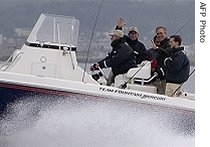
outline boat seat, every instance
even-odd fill
[[[127,82],[128,80],[130,84],[139,84],[143,85],[148,83],[157,76],[156,74],[152,76],[151,73],[151,61],[143,61],[142,63],[138,65],[138,67],[133,68],[129,69],[129,71],[125,74],[119,75],[115,77],[115,87],[118,87],[123,84]]]
[[[138,67],[133,68],[129,69],[129,71],[127,72],[127,76],[128,78],[132,78],[136,79],[134,78],[143,79],[147,79],[151,77],[151,61],[143,61],[142,63],[138,65]]]
[[[154,77],[154,75],[152,78],[151,73],[151,61],[148,61],[147,60],[143,61],[140,65],[139,63],[138,67],[132,68],[127,72],[127,78],[131,79],[131,83],[137,83],[135,82],[139,83],[140,82],[142,84],[150,82]]]

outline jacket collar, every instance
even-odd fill
[[[125,42],[126,41],[125,38],[121,38],[114,40],[111,44],[111,45],[114,49],[115,48],[119,46],[120,44]]]
[[[170,39],[166,37],[164,40],[160,41],[160,47],[163,47],[163,49],[165,45],[168,44],[169,40]]]
[[[137,42],[138,42],[138,38],[134,40],[131,40],[128,36],[128,40],[129,44],[133,44]]]
[[[179,47],[177,48],[172,48],[172,53],[176,53],[175,52],[184,50],[184,47]]]

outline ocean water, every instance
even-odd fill
[[[0,147],[83,147],[162,147],[194,147],[195,143],[195,118],[194,113],[192,113],[175,109],[145,105],[137,103],[86,96],[76,95],[72,95],[68,97],[60,96],[52,96],[44,94],[39,94],[32,96],[27,96],[12,104],[8,108],[5,114],[2,114],[0,121]]]

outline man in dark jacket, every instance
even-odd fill
[[[164,69],[163,71],[164,65],[164,60],[168,57],[169,57],[171,53],[171,49],[169,43],[169,38],[167,36],[167,31],[166,27],[162,26],[159,26],[155,28],[157,39],[159,42],[159,43],[157,46],[154,42],[153,45],[152,44],[154,50],[155,49],[157,53],[157,69],[156,69],[158,73],[157,84],[159,84],[158,94],[165,94],[166,83]]]
[[[157,39],[160,41],[158,46],[156,46],[156,47],[158,54],[157,61],[158,59],[158,65],[161,67],[163,67],[164,61],[166,58],[170,56],[171,52],[171,48],[169,44],[169,40],[170,40],[167,36],[167,31],[166,27],[162,26],[158,26],[157,28],[156,26],[156,31]]]
[[[181,46],[182,38],[178,35],[173,35],[171,36],[170,37],[170,46],[172,49],[171,56],[165,59],[164,64],[165,75],[166,81],[166,89],[165,94],[169,96],[172,96],[176,94],[178,95],[180,91],[180,88],[183,82],[186,82],[189,77],[190,67],[190,62],[185,52],[184,51],[184,47],[179,47]]]
[[[95,70],[100,67],[100,68],[104,68],[111,67],[111,68],[113,75],[114,76],[109,76],[108,82],[107,85],[111,85],[112,82],[113,84],[114,77],[118,76],[116,75],[127,73],[127,72],[130,68],[135,67],[137,66],[135,60],[134,53],[132,49],[126,42],[125,38],[123,37],[124,35],[123,31],[119,30],[115,30],[111,33],[108,34],[111,36],[111,43],[112,49],[111,53],[109,53],[107,57],[90,67],[90,70],[94,71]]]
[[[126,35],[124,35],[125,39],[129,46],[131,46],[131,47],[134,51],[137,64],[139,64],[144,60],[148,60],[148,53],[144,44],[138,40],[138,39],[140,35],[140,34],[137,27],[130,27],[129,30],[128,36]],[[115,30],[122,30],[125,24],[125,22],[123,18],[119,18],[118,20],[117,18],[116,26]]]

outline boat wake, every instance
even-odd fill
[[[44,147],[48,146],[52,147],[77,146],[85,146],[89,147],[102,146],[100,147],[114,146],[125,147],[129,146],[136,147],[142,146],[143,147],[164,147],[162,146],[179,147],[194,146],[195,136],[194,115],[182,110],[160,107],[138,103],[128,102],[116,100],[76,95],[70,97],[41,94],[38,95],[26,96],[10,105],[5,112],[1,114],[0,125],[0,146],[8,147]]]

